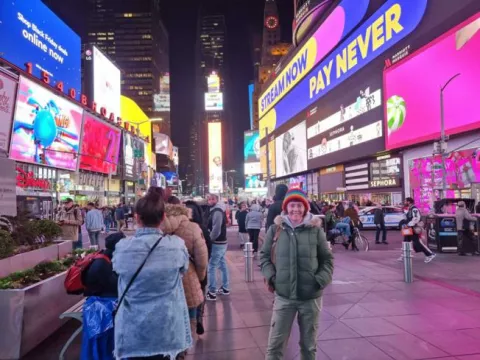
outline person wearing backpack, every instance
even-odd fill
[[[119,276],[118,287],[119,301],[115,318],[115,357],[121,359],[173,359],[191,347],[193,343],[189,319],[189,313],[182,283],[182,278],[187,271],[190,262],[188,252],[184,241],[176,235],[165,234],[159,229],[165,217],[165,202],[161,191],[150,188],[145,196],[136,203],[135,213],[137,224],[137,228],[133,237],[121,240],[116,246],[112,261],[113,269]]]
[[[60,210],[57,216],[57,222],[60,226],[62,230],[62,234],[61,236],[63,240],[74,240],[73,247],[74,249],[83,248],[82,240],[79,236],[79,232],[83,224],[84,220],[82,213],[80,209],[74,206],[74,202],[71,198],[67,198],[64,202],[64,206]]]
[[[276,217],[273,225],[268,230],[264,244],[260,254],[261,268],[270,292],[275,292],[275,298],[266,356],[267,360],[283,360],[285,346],[290,334],[293,322],[296,316],[300,330],[300,351],[302,360],[316,360],[316,355],[318,324],[321,305],[322,292],[331,283],[334,267],[333,256],[326,239],[321,223],[321,219],[312,215],[309,211],[309,204],[306,194],[300,189],[290,189],[285,196],[282,206],[282,215]]]

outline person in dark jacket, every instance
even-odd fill
[[[336,211],[336,216],[339,218],[343,218],[344,216],[348,216],[345,213],[345,209],[342,202],[338,202],[336,208],[335,213]]]
[[[118,297],[117,288],[118,277],[113,271],[111,260],[112,259],[116,244],[125,237],[124,232],[118,232],[109,235],[105,240],[106,249],[101,252],[110,259],[110,263],[104,259],[95,259],[84,274],[82,280],[86,288],[84,296],[111,297]]]
[[[374,212],[374,223],[376,227],[376,244],[380,244],[380,234],[382,231],[382,243],[385,244],[389,244],[386,240],[387,234],[387,230],[386,228],[384,215],[382,207],[379,203]]]
[[[274,203],[270,205],[267,216],[266,225],[266,230],[267,232],[270,227],[270,226],[274,224],[274,221],[276,217],[282,213],[282,207],[283,201],[288,190],[287,186],[283,184],[280,184],[276,186],[274,199]]]
[[[247,206],[245,202],[242,202],[239,206],[240,210],[236,212],[236,213],[235,217],[238,224],[238,228],[240,241],[240,247],[243,247],[245,243],[248,239],[248,232],[246,228],[246,219],[248,212]]]

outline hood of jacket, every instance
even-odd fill
[[[277,226],[281,226],[286,225],[293,229],[299,227],[303,226],[308,227],[316,227],[320,228],[322,226],[322,222],[321,218],[310,213],[307,213],[302,222],[298,225],[294,227],[287,215],[285,214],[280,215],[275,218],[274,222]]]
[[[261,210],[261,206],[257,204],[255,204],[251,206],[251,211],[256,211],[260,212]]]
[[[288,192],[288,188],[287,186],[283,184],[280,184],[276,186],[275,193],[275,201],[283,201],[287,192]]]
[[[183,223],[190,223],[191,212],[188,208],[182,205],[172,204],[167,204],[165,208],[165,218],[160,227],[164,232],[168,234],[172,234],[176,232]]]
[[[226,209],[225,205],[222,203],[218,202],[218,203],[210,208],[210,212],[217,208],[222,210],[223,211],[227,210]]]

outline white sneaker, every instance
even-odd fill
[[[434,252],[432,255],[425,258],[424,262],[427,263],[431,262],[436,256],[436,255]]]

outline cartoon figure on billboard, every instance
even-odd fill
[[[48,158],[49,148],[56,142],[62,143],[70,147],[74,152],[78,152],[78,145],[69,141],[69,139],[78,142],[78,135],[67,130],[70,120],[68,116],[62,114],[59,108],[56,104],[54,100],[49,100],[46,105],[41,105],[33,96],[31,91],[26,104],[36,107],[31,111],[36,116],[31,124],[20,121],[15,121],[14,126],[14,133],[22,129],[31,134],[32,140],[35,147],[34,159],[35,163],[52,165]]]

